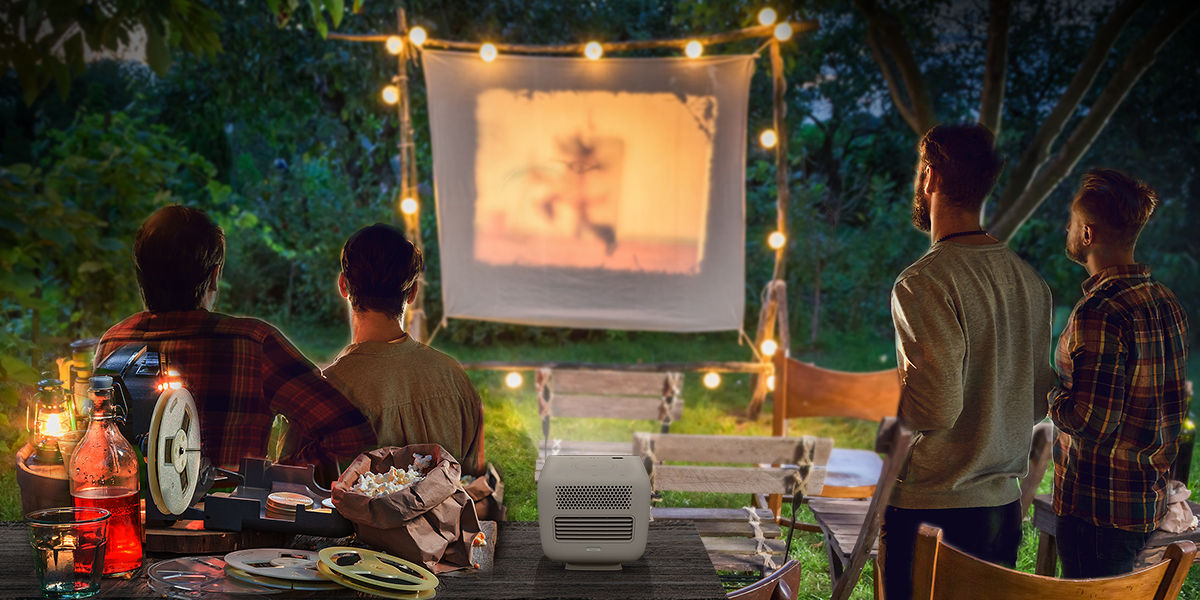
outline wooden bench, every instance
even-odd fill
[[[670,425],[681,417],[684,403],[681,393],[682,373],[652,373],[592,370],[540,369],[536,376],[536,386],[544,439],[535,470],[535,477],[539,475],[546,456],[557,454],[568,455],[630,455],[633,449],[628,441],[575,441],[553,440],[551,436],[552,418],[596,418],[647,421],[659,421],[661,433],[669,432]]]
[[[635,433],[633,445],[635,453],[646,463],[653,491],[709,492],[733,494],[759,494],[818,493],[823,485],[832,439],[807,436],[792,438]],[[771,511],[760,508],[674,508],[654,507],[651,513],[653,519],[683,519],[695,522],[715,569],[726,571],[770,573],[786,562],[786,543],[779,539],[781,531]],[[758,466],[760,462],[790,464],[785,467]],[[680,462],[707,464],[701,465],[667,464]]]

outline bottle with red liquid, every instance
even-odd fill
[[[93,507],[107,509],[111,514],[108,526],[108,539],[103,572],[106,577],[130,577],[143,563],[142,541],[144,530],[140,512],[138,458],[133,448],[119,431],[117,420],[124,419],[114,401],[112,377],[98,376],[92,378],[91,395],[93,406],[89,427],[76,448],[71,461],[70,476],[70,491],[76,507]]]

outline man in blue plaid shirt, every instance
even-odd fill
[[[1086,174],[1071,207],[1066,249],[1068,257],[1086,267],[1090,276],[1082,285],[1083,292],[1060,338],[1055,360],[1061,383],[1050,393],[1049,412],[1059,432],[1054,449],[1054,507],[1057,517],[1057,542],[1065,578],[1092,578],[1131,572],[1137,555],[1165,516],[1168,496],[1167,477],[1179,449],[1178,438],[1187,409],[1185,392],[1188,328],[1185,312],[1173,292],[1150,276],[1149,267],[1134,262],[1134,246],[1140,232],[1159,202],[1153,190],[1143,183],[1112,169],[1093,169]]]

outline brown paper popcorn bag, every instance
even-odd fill
[[[421,444],[402,447],[384,447],[359,455],[332,485],[332,498],[335,506],[342,515],[354,523],[359,540],[374,548],[426,566],[436,574],[471,567],[470,555],[473,539],[480,531],[474,503],[460,483],[461,467],[452,454],[437,444]],[[386,473],[394,466],[402,471],[413,464],[417,454],[433,456],[432,465],[421,480],[399,491],[373,498],[357,490],[356,484],[363,472]]]
[[[463,486],[475,504],[477,517],[481,520],[506,521],[506,508],[503,504],[504,486],[496,469],[491,463],[487,463],[485,473]]]

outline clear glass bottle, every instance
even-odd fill
[[[93,406],[89,427],[76,449],[71,461],[70,490],[76,507],[93,507],[107,509],[111,514],[108,529],[108,541],[104,564],[104,575],[117,577],[130,576],[143,564],[142,542],[144,531],[141,515],[139,493],[138,458],[133,448],[119,431],[117,420],[122,419],[114,399],[112,377],[98,376],[91,379],[91,398]]]

